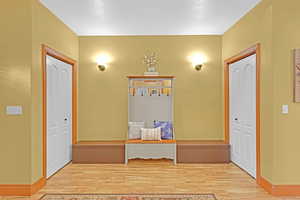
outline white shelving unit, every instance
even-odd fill
[[[148,128],[152,128],[155,120],[162,121],[170,121],[174,124],[173,104],[174,88],[173,89],[174,81],[174,76],[129,76],[128,79],[129,83],[128,88],[128,122],[145,122],[145,126]],[[125,162],[127,163],[129,159],[134,159],[138,158],[145,159],[163,159],[161,158],[172,159],[176,165],[176,147],[175,132],[173,129],[173,140],[152,141],[132,140],[127,140],[125,147]]]

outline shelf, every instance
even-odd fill
[[[173,87],[169,86],[131,86],[128,88],[133,88],[137,89],[142,88],[146,88],[153,89],[151,88],[156,89],[170,89]]]
[[[130,96],[164,96],[168,96],[172,95],[172,87],[166,86],[130,86],[128,92]]]
[[[139,95],[128,95],[131,97],[172,97],[172,95],[163,95],[157,96],[159,95],[153,95],[149,96],[147,95],[143,96]]]
[[[121,145],[123,144],[124,146],[125,142],[124,140],[113,140],[111,141],[80,141],[76,144],[79,145]]]
[[[177,144],[186,145],[226,145],[226,142],[222,140],[177,140]]]
[[[138,76],[127,76],[127,78],[132,79],[173,79],[176,77],[174,76],[145,76],[142,75]]]
[[[124,142],[127,144],[176,144],[176,140],[167,140],[153,141],[137,140],[128,140]]]

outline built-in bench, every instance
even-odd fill
[[[163,140],[155,141],[135,140],[127,140],[125,146],[125,163],[127,164],[129,159],[168,159],[173,160],[174,164],[176,164],[177,160],[176,151],[177,153],[176,146],[176,140]]]
[[[106,164],[113,163],[111,164],[125,163],[125,141],[98,141],[96,142],[78,142],[78,144],[73,145],[73,150],[72,157],[73,163],[84,164],[94,164],[101,163]]]
[[[150,143],[143,141],[96,141],[94,142],[78,142],[78,144],[73,145],[73,163],[90,164],[103,163],[107,163],[118,164],[125,163],[125,143]],[[230,163],[230,145],[226,144],[222,141],[196,141],[176,140],[177,150],[177,163]],[[168,142],[174,143],[174,141],[170,141]]]
[[[179,141],[181,140],[177,141],[177,163],[229,163],[230,161],[230,145],[222,141]]]

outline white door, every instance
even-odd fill
[[[47,72],[47,178],[55,173],[64,166],[71,161],[72,151],[71,152],[72,138],[72,65],[65,63],[50,56],[47,56],[46,60]]]
[[[253,55],[234,63],[229,66],[229,80],[230,116],[230,134],[231,156],[231,160],[236,164],[247,172],[253,177],[256,178],[256,55]]]

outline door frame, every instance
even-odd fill
[[[47,167],[47,68],[46,57],[47,55],[55,58],[63,62],[71,65],[72,67],[72,144],[76,144],[77,142],[77,62],[74,60],[62,54],[46,45],[43,44],[42,47],[42,84],[43,90],[42,94],[43,98],[43,104],[42,114],[43,120],[42,124],[43,128],[42,136],[43,134],[42,140],[43,140],[42,144],[43,154],[43,178],[46,179]]]
[[[229,107],[230,103],[229,88],[229,68],[230,64],[237,62],[243,59],[256,54],[256,181],[259,185],[261,182],[261,135],[260,128],[261,124],[260,115],[260,78],[261,56],[261,47],[260,43],[257,44],[249,48],[230,58],[225,60],[224,65],[224,93],[225,107],[224,111],[225,117],[225,142],[226,144],[230,144],[230,129],[229,131],[230,123],[230,111]]]

